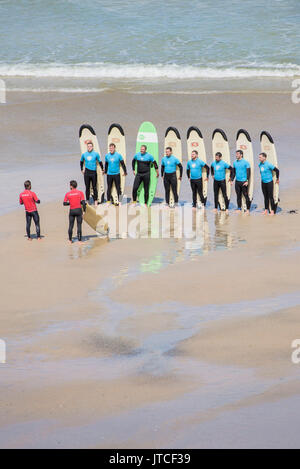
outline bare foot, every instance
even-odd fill
[[[216,209],[213,209],[213,212],[216,213],[218,212],[218,209],[214,208]]]
[[[68,240],[68,243],[72,245],[73,243],[73,241],[72,240]]]
[[[77,242],[81,245],[84,244],[84,241],[81,240]]]
[[[229,214],[229,210],[227,208],[225,212],[227,214]]]
[[[27,238],[28,241],[32,241],[32,238]]]
[[[250,215],[250,210],[248,210],[250,209],[246,210],[246,214],[249,215]]]
[[[271,216],[274,216],[274,211],[272,209],[269,215]]]
[[[37,241],[42,241],[42,238],[40,237],[36,238],[39,240]]]
[[[240,209],[236,209],[235,212],[237,213],[241,213],[241,210]]]
[[[262,215],[268,215],[268,210],[264,210],[262,213]]]
[[[197,210],[196,207],[192,207],[192,210],[195,211]]]

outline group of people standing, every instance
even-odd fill
[[[210,167],[199,158],[198,152],[194,149],[191,153],[191,159],[187,162],[186,172],[191,185],[193,210],[197,209],[197,195],[199,197],[204,210],[207,200],[203,193],[203,180],[207,181],[211,173],[213,180],[214,202],[214,211],[218,211],[219,203],[219,193],[222,193],[227,214],[229,205],[229,198],[227,194],[226,170],[230,171],[230,185],[235,181],[235,187],[237,199],[237,210],[241,212],[243,195],[246,202],[246,211],[249,215],[251,204],[249,196],[249,182],[251,175],[251,168],[249,162],[243,158],[243,150],[236,150],[236,159],[232,166],[222,160],[222,153],[218,152],[214,155],[215,159]],[[121,195],[121,184],[120,167],[127,176],[127,169],[122,155],[116,152],[116,147],[114,143],[110,143],[108,152],[105,157],[105,165],[103,166],[99,153],[94,150],[93,144],[90,140],[87,144],[87,151],[81,155],[80,167],[83,174],[86,188],[86,195],[77,189],[77,180],[70,181],[70,191],[66,193],[63,204],[70,207],[68,236],[71,244],[75,219],[77,223],[78,242],[82,242],[82,226],[83,212],[86,208],[86,203],[90,201],[91,189],[95,205],[98,205],[97,170],[98,163],[102,172],[107,175],[107,204],[111,201],[112,186],[115,185],[119,200]],[[141,145],[140,152],[134,155],[132,162],[132,169],[135,176],[132,193],[132,203],[136,205],[139,186],[143,183],[145,205],[148,201],[151,172],[153,166],[159,178],[159,167],[153,156],[147,152],[147,145]],[[169,205],[171,188],[173,193],[175,204],[178,204],[177,179],[177,167],[179,171],[178,180],[182,179],[183,167],[180,161],[172,153],[172,147],[167,147],[161,163],[161,174],[164,183],[166,204]],[[259,154],[259,168],[261,176],[262,191],[264,198],[264,214],[274,215],[275,211],[273,176],[273,170],[276,175],[276,183],[279,183],[279,169],[267,161],[267,154],[263,152]],[[40,203],[39,197],[31,190],[31,183],[28,179],[24,184],[25,190],[19,195],[19,202],[24,205],[26,214],[26,226],[27,238],[31,241],[30,227],[33,218],[36,227],[37,239],[41,239],[39,216],[36,205]]]

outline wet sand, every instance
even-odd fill
[[[231,212],[229,217],[209,211],[201,219],[200,237],[196,240],[156,239],[100,239],[84,224],[85,245],[67,245],[67,211],[55,193],[54,201],[44,202],[42,185],[40,213],[43,241],[26,241],[23,209],[0,216],[1,236],[1,323],[0,336],[7,343],[7,364],[1,364],[0,447],[171,447],[298,447],[296,437],[299,418],[299,366],[291,363],[291,342],[299,337],[300,287],[299,272],[300,252],[299,215],[287,213],[292,209],[300,210],[300,192],[296,184],[288,191],[283,184],[280,206],[283,210],[275,217],[263,217],[256,208],[249,217]],[[91,100],[86,116],[88,122],[98,109],[90,96],[57,99],[41,121],[34,156],[38,154],[43,135],[50,156],[55,145],[43,127],[48,119],[58,132],[62,145],[64,133],[72,162],[77,153],[74,128],[79,127],[79,100]],[[296,123],[290,115],[296,107],[283,106],[283,95],[266,96],[275,116],[282,105],[281,119],[275,117],[268,129],[287,134],[278,141],[282,150]],[[209,96],[206,111],[220,99],[224,105],[221,118],[233,135],[240,123],[237,119],[246,103]],[[142,98],[133,95],[122,99],[131,113],[137,109],[144,118],[153,118],[160,102],[157,97],[147,98],[149,117],[142,113]],[[117,119],[102,95],[107,115],[99,117],[99,129],[104,135],[109,123]],[[253,111],[246,127],[256,133],[264,126],[261,120],[257,122]],[[132,150],[137,119],[128,118],[129,144]],[[159,133],[172,122],[164,114],[158,123]],[[185,110],[178,124],[183,128],[192,123]],[[29,123],[24,122],[24,136],[29,133],[28,146],[34,135]],[[259,97],[249,95],[248,105],[259,108]],[[176,97],[177,102],[187,109],[191,98]],[[56,105],[65,107],[64,114],[54,121]],[[42,102],[21,105],[35,113],[35,106],[42,106]],[[9,122],[1,146],[7,148]],[[172,98],[168,101],[170,113],[176,108]],[[287,159],[287,166],[294,164],[285,153],[280,161]],[[283,115],[290,116],[291,126],[284,122]],[[25,160],[19,163],[20,175],[24,170]],[[208,119],[207,133],[213,121],[211,114]],[[190,196],[188,186],[185,182],[186,197]],[[58,157],[53,155],[55,172]],[[36,174],[43,175],[41,165]],[[112,94],[110,101],[118,98]],[[233,111],[228,117],[229,106]]]

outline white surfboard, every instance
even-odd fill
[[[109,144],[113,142],[116,146],[116,152],[122,155],[126,166],[126,148],[125,135],[122,127],[118,124],[113,124],[109,127],[108,134],[108,153],[109,151]],[[126,177],[124,173],[123,169],[120,165],[121,192],[121,196],[124,194],[125,182]],[[114,205],[119,203],[118,196],[115,184],[113,184],[112,191],[112,197]]]
[[[172,154],[179,159],[182,164],[182,145],[180,135],[177,129],[173,127],[169,127],[165,133],[164,151],[167,146],[172,147]],[[181,182],[179,179],[180,175],[180,171],[178,166],[176,170],[177,182],[177,192],[179,197]],[[175,202],[174,195],[172,189],[170,189],[170,193],[169,206],[174,207]]]
[[[218,152],[222,153],[222,160],[231,165],[230,158],[230,153],[228,141],[225,132],[221,129],[217,129],[213,131],[212,140],[212,144],[213,160],[215,160],[215,154]],[[231,190],[230,177],[230,170],[226,168],[226,176],[225,174],[227,196],[230,201]],[[219,201],[220,209],[225,211],[225,202],[221,190],[219,192]]]
[[[266,131],[262,131],[260,137],[261,147],[261,151],[267,154],[267,161],[268,161],[276,167],[278,168],[278,163],[276,150],[274,142],[272,136]],[[273,170],[274,197],[275,207],[275,214],[277,209],[279,200],[279,184],[276,183],[276,174]],[[271,206],[270,209],[271,211]]]
[[[80,127],[79,131],[79,135],[81,154],[85,153],[87,150],[87,142],[92,141],[95,151],[101,156],[100,148],[96,134],[92,126],[85,124]],[[104,179],[101,168],[97,162],[97,180],[98,198],[98,202],[102,203],[104,200],[104,195],[105,191],[104,186]],[[91,195],[92,193],[92,187],[91,189]]]
[[[207,163],[206,153],[205,149],[204,140],[201,131],[196,127],[193,126],[188,129],[187,134],[187,144],[188,160],[190,160],[192,151],[197,150],[199,159]],[[207,176],[207,172],[204,167],[202,171],[203,191],[203,195],[205,199],[207,199],[208,185],[207,180],[206,182]],[[200,198],[197,193],[197,203],[199,207],[201,204]]]
[[[84,221],[93,229],[100,234],[103,235],[107,233],[108,227],[103,215],[101,213],[97,213],[97,209],[94,207],[87,204],[86,210],[83,215]],[[94,150],[100,154],[100,150],[97,138],[94,130],[91,126],[87,125],[81,125],[79,132],[80,146],[81,154],[87,151],[87,142],[92,141],[94,146]],[[104,201],[104,180],[101,168],[97,163],[97,174],[98,196],[98,200]],[[101,208],[98,206],[98,210]]]
[[[242,150],[244,159],[249,162],[251,171],[250,175],[250,179],[248,185],[248,192],[251,203],[253,199],[254,183],[254,164],[253,149],[251,139],[249,134],[245,129],[241,129],[237,132],[236,141],[236,150]],[[246,211],[247,209],[245,197],[242,194],[242,211]]]

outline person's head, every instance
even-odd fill
[[[259,154],[259,158],[260,162],[264,163],[266,161],[267,155],[265,152],[263,152]]]
[[[31,188],[31,182],[30,180],[26,180],[24,183],[24,186],[25,190],[30,190]]]
[[[236,156],[237,160],[239,160],[243,158],[243,151],[241,150],[237,150],[236,152]]]
[[[70,183],[70,187],[71,191],[72,189],[76,189],[77,187],[77,181],[73,180],[71,180]]]
[[[191,157],[194,161],[198,156],[198,151],[197,150],[193,150],[191,154]]]
[[[220,161],[222,158],[222,153],[221,152],[217,152],[215,155],[215,159],[216,161]]]
[[[114,143],[110,143],[109,146],[109,151],[111,154],[115,153],[116,145]]]
[[[147,146],[146,145],[142,145],[140,149],[141,154],[145,154],[147,150]]]
[[[88,141],[87,144],[87,148],[88,152],[91,152],[93,149],[93,142],[92,141]]]
[[[166,147],[166,151],[165,149],[166,153],[166,156],[171,156],[172,152],[172,148],[170,147]]]

